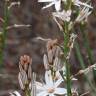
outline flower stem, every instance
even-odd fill
[[[23,95],[27,96],[31,96],[29,88],[26,88],[25,90],[25,94]]]
[[[70,67],[69,60],[66,58],[69,51],[68,44],[70,39],[69,34],[68,27],[68,23],[67,22],[63,23],[65,24],[64,29],[64,33],[63,31],[64,37],[64,51],[63,49],[64,53],[64,59],[66,66],[66,74],[67,88],[67,96],[71,96],[71,86],[70,73]]]
[[[67,0],[67,10],[70,9],[71,9],[72,0]]]
[[[71,85],[70,72],[70,68],[69,59],[68,61],[67,57],[69,50],[68,45],[70,38],[70,34],[68,28],[69,23],[68,22],[64,22],[64,33],[63,31],[64,39],[64,51],[63,49],[64,53],[64,59],[66,66],[66,73],[67,87],[67,96],[72,96],[71,89]],[[66,11],[71,9],[71,6],[72,0],[67,0],[67,5],[65,9],[66,9]]]

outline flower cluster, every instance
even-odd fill
[[[66,4],[67,2],[67,0],[38,0],[38,2],[42,2],[47,3],[45,2],[50,3],[42,8],[44,9],[50,7],[54,5],[55,5],[55,7],[56,11],[60,11],[61,9],[61,4],[62,2]],[[72,0],[73,5],[75,5],[79,7],[82,5],[87,7],[92,8],[92,6],[87,4],[87,2],[84,3],[79,0]]]
[[[43,9],[50,7],[54,5],[56,10],[55,12],[52,12],[52,15],[58,26],[59,26],[60,30],[62,30],[62,26],[59,22],[58,19],[64,22],[71,22],[71,24],[79,22],[86,22],[87,21],[87,17],[91,14],[92,10],[89,10],[93,8],[90,3],[89,1],[85,2],[81,2],[80,0],[71,0],[70,3],[71,1],[71,6],[74,6],[71,8],[66,9],[66,6],[68,2],[67,0],[38,0],[38,2],[45,3],[46,3],[46,2],[50,4],[44,6]],[[74,17],[71,15],[76,14],[77,14],[75,17],[74,22],[71,17]],[[62,5],[64,5],[64,8],[62,8]]]
[[[72,87],[65,83],[69,80],[69,84],[71,80],[72,81],[76,80],[78,80],[70,76],[70,71],[69,73],[67,72],[71,70],[67,68],[70,67],[66,64],[65,63],[67,62],[62,61],[62,57],[67,60],[71,57],[70,56],[76,36],[72,33],[67,34],[73,27],[74,24],[78,22],[78,23],[87,21],[87,17],[91,14],[92,10],[89,10],[93,8],[89,3],[91,2],[87,1],[89,2],[82,2],[79,0],[69,0],[70,1],[70,2],[68,2],[68,0],[43,0],[38,0],[38,2],[47,3],[45,2],[50,3],[42,8],[44,9],[50,7],[54,5],[56,10],[55,12],[52,12],[52,15],[54,19],[58,25],[61,30],[66,31],[64,34],[64,41],[67,37],[66,43],[65,41],[64,44],[63,51],[62,50],[60,45],[59,47],[59,43],[57,39],[51,40],[53,39],[49,39],[46,44],[47,52],[48,53],[44,54],[43,59],[45,70],[45,74],[44,81],[46,82],[40,82],[36,80],[36,74],[32,72],[32,59],[28,56],[27,55],[21,56],[19,64],[19,67],[20,71],[18,77],[19,83],[21,88],[24,92],[25,96],[53,96],[62,95],[67,96],[70,92],[68,94],[68,86],[70,87]],[[20,92],[15,91],[15,92],[9,94],[12,96],[22,96],[18,93]],[[72,89],[70,90],[73,96],[75,95],[78,96],[78,92],[75,91],[77,90],[72,90]],[[65,26],[64,25],[62,26],[59,22],[59,20],[62,21]],[[68,50],[65,55],[64,52],[65,51],[67,51],[64,48],[64,47],[69,49]],[[70,4],[71,6],[67,8],[68,3],[71,3]],[[65,86],[61,87],[63,81],[64,84],[63,85]],[[62,7],[62,2],[64,6]],[[66,65],[67,67],[64,66]],[[67,28],[67,32],[66,30]],[[67,85],[67,89],[66,87]],[[74,15],[76,16],[73,16]]]
[[[44,59],[45,75],[45,79],[44,81],[46,82],[40,82],[36,81],[36,74],[32,72],[32,59],[28,56],[27,55],[21,56],[19,64],[19,67],[20,71],[18,77],[19,82],[21,89],[25,92],[25,96],[50,96],[63,95],[67,95],[67,90],[65,85],[65,87],[60,87],[61,84],[62,86],[62,82],[66,82],[66,69],[64,65],[62,63],[61,58],[63,54],[62,50],[61,49],[58,45],[58,40],[56,39],[52,40],[50,39],[47,43],[46,48],[47,46],[47,54],[44,54],[43,61]],[[14,93],[10,93],[10,96],[21,96],[19,92],[17,91],[12,92]],[[77,80],[74,78],[70,79],[73,80]],[[26,95],[26,94],[30,94],[31,95]],[[66,83],[64,84],[66,85]]]

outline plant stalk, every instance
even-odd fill
[[[0,65],[2,66],[4,54],[3,54],[5,46],[6,40],[7,29],[9,16],[9,10],[7,5],[8,1],[5,1],[4,14],[4,18],[3,27],[3,31],[1,35],[1,40],[0,44],[1,42],[0,47]]]

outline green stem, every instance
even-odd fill
[[[28,87],[26,87],[25,92],[25,94],[23,95],[27,96],[31,96],[30,91]]]
[[[68,24],[70,23],[65,22],[64,25],[65,25],[64,28],[64,33],[63,31],[64,39],[64,55],[65,57],[64,58],[66,66],[66,73],[67,87],[67,96],[72,96],[71,90],[71,86],[70,73],[70,67],[69,60],[66,59],[66,57],[69,51],[68,45],[70,37],[69,38],[70,33],[69,35]],[[71,5],[72,1],[71,0],[67,0],[67,4],[66,9],[67,10],[71,9]]]
[[[4,14],[4,19],[3,28],[3,32],[1,38],[2,41],[0,45],[0,65],[2,65],[3,61],[3,54],[5,46],[6,36],[8,23],[9,15],[9,9],[8,11],[7,1],[5,1]]]
[[[67,0],[67,4],[66,8],[67,10],[71,9],[72,0]]]
[[[70,73],[70,65],[68,61],[66,60],[65,64],[66,62],[66,74],[67,86],[67,96],[71,96],[72,95],[71,92],[71,86]]]
[[[69,23],[65,22],[64,31],[63,35],[64,33],[64,51],[63,49],[64,53],[64,59],[66,66],[66,74],[67,88],[67,96],[71,96],[72,95],[71,92],[71,86],[70,73],[70,67],[69,60],[66,59],[68,58],[66,58],[69,51],[68,45],[70,37],[69,37],[68,24]]]

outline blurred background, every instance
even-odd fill
[[[7,33],[6,44],[3,54],[4,52],[4,60],[3,64],[0,65],[0,96],[10,96],[7,94],[11,91],[17,90],[21,90],[20,89],[18,81],[18,77],[19,67],[18,69],[19,60],[20,56],[26,54],[32,57],[32,67],[33,71],[37,73],[39,76],[43,76],[41,75],[44,74],[43,58],[44,53],[46,53],[46,42],[40,40],[36,40],[37,37],[49,38],[53,39],[58,38],[62,38],[62,34],[59,29],[57,25],[50,15],[51,11],[55,9],[51,7],[45,10],[43,10],[41,9],[43,5],[43,4],[37,2],[37,0],[20,0],[21,4],[19,7],[17,6],[11,8],[10,13],[9,24],[7,25],[20,24],[30,24],[31,26],[27,28],[25,27],[9,29]],[[86,28],[85,33],[86,31],[88,35],[88,39],[91,50],[92,50],[93,62],[94,64],[96,61],[96,17],[93,13],[93,15],[90,15],[88,19],[88,25]],[[78,40],[83,58],[86,65],[86,66],[90,66],[92,64],[89,64],[88,59],[88,55],[84,46],[84,41],[82,35],[79,31],[78,26],[76,26],[76,31],[78,35]],[[71,70],[72,74],[74,74],[78,72],[81,69],[79,61],[76,55],[75,48],[74,48],[72,52],[70,60],[71,62]],[[78,85],[82,93],[86,91],[86,88],[87,86],[82,75],[76,78],[78,78]],[[0,17],[3,18],[4,16],[4,0],[0,0]],[[92,80],[96,78],[91,77],[94,75],[90,74],[92,75],[88,75],[91,81]],[[0,32],[2,32],[2,24],[0,21]],[[95,2],[92,0],[94,3],[93,2],[94,9],[95,11]],[[9,0],[12,1],[17,1],[15,0]]]

